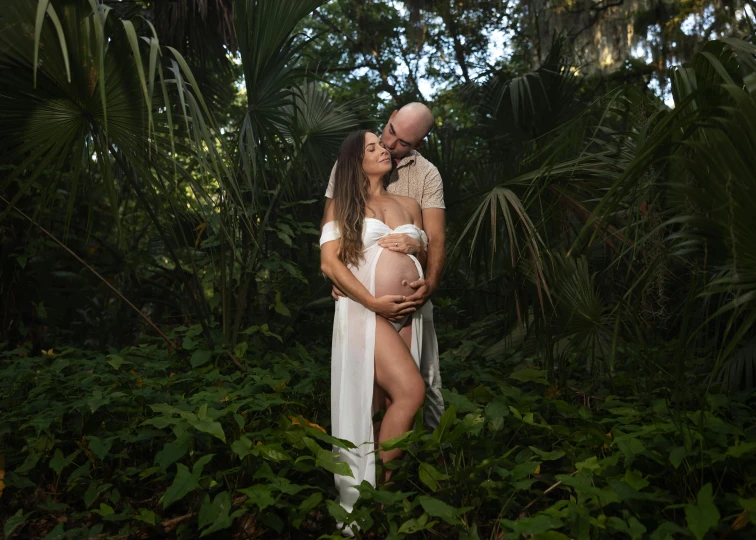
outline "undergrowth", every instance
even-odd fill
[[[549,383],[539,366],[515,355],[487,360],[469,334],[457,332],[453,337],[460,346],[445,353],[442,362],[447,409],[437,430],[428,433],[418,420],[415,430],[391,443],[406,450],[389,487],[362,486],[362,498],[350,517],[337,503],[332,473],[342,466],[332,460],[331,446],[346,444],[329,436],[329,350],[295,343],[284,353],[240,352],[249,372],[229,371],[222,352],[204,350],[196,327],[176,330],[187,354],[170,353],[160,344],[147,344],[105,354],[69,349],[30,358],[22,348],[0,353],[1,409],[0,442],[0,516],[6,538],[90,538],[94,537],[341,538],[335,522],[357,522],[364,538],[677,538],[752,537],[756,515],[756,424],[753,405],[745,395],[695,394],[706,397],[681,399],[663,385],[639,394],[627,375],[615,374],[611,386],[578,387],[572,382],[560,389]]]

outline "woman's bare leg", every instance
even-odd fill
[[[412,357],[407,343],[403,337],[411,338],[411,324],[404,328],[399,333],[386,319],[376,316],[375,375],[376,384],[389,396],[388,407],[381,423],[378,441],[381,442],[395,438],[407,432],[411,427],[416,413],[422,406],[425,396],[425,384]],[[379,453],[381,460],[385,463],[394,459],[402,453],[400,449],[385,451],[381,449]],[[386,471],[386,481],[390,475],[390,471]]]

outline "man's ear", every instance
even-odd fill
[[[414,149],[417,150],[425,146],[426,144],[426,140],[424,139],[420,141],[415,145],[414,144]]]

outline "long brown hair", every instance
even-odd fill
[[[340,230],[341,240],[338,256],[343,263],[356,265],[363,260],[363,250],[362,233],[368,194],[369,181],[363,169],[362,163],[364,156],[366,130],[359,130],[348,135],[341,146],[335,171],[333,200],[335,215],[335,220]]]

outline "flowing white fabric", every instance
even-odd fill
[[[332,431],[334,436],[352,442],[357,447],[349,451],[334,447],[334,452],[339,454],[339,459],[349,465],[354,477],[335,475],[335,482],[340,494],[340,504],[350,513],[359,495],[356,486],[364,480],[375,486],[375,452],[372,417],[376,315],[358,303],[346,298],[341,298],[336,302],[332,341],[331,400]],[[358,266],[348,265],[352,272],[371,294],[375,295],[375,271],[377,263],[384,249],[375,243],[381,238],[392,233],[407,234],[419,240],[427,250],[427,237],[424,231],[411,224],[405,224],[393,229],[378,219],[365,218],[362,233],[364,259]],[[419,368],[422,353],[423,331],[423,309],[412,313],[412,329],[411,352],[413,359]],[[324,224],[319,245],[339,239],[341,235],[335,221]],[[407,255],[414,261],[421,279],[423,274],[421,264],[413,255]]]

